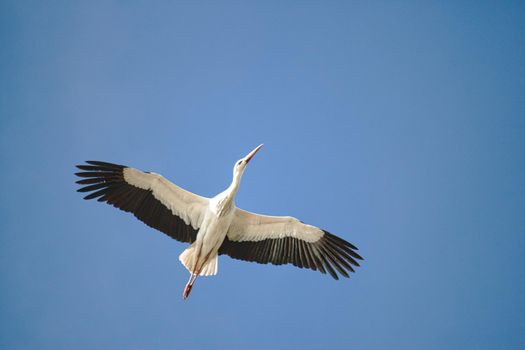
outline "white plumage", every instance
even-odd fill
[[[224,191],[211,199],[197,195],[183,189],[169,181],[159,174],[146,172],[121,165],[97,161],[87,161],[85,165],[76,165],[83,171],[75,174],[83,179],[76,182],[84,186],[78,192],[91,192],[84,199],[97,199],[134,214],[140,220],[177,240],[192,244],[179,256],[180,260],[190,273],[190,278],[183,292],[183,298],[187,298],[197,277],[215,275],[218,270],[218,256],[224,254],[236,259],[280,265],[290,263],[301,268],[305,267],[324,273],[328,272],[337,280],[338,273],[346,277],[354,270],[352,266],[359,266],[356,260],[362,259],[356,252],[357,248],[348,242],[317,227],[305,224],[295,218],[287,216],[271,216],[256,214],[237,208],[234,201],[242,176],[249,162],[262,146],[261,144],[245,157],[236,162],[233,171],[233,179],[231,185]]]

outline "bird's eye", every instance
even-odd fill
[[[239,160],[237,164],[238,166],[241,165],[242,161],[243,160]]]

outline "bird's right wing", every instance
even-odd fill
[[[133,213],[139,219],[148,225],[162,232],[179,241],[191,243],[195,241],[197,232],[202,223],[208,204],[208,198],[202,197],[185,190],[179,187],[158,174],[145,172],[136,169],[121,165],[97,161],[87,161],[88,165],[76,165],[83,171],[75,174],[83,179],[76,182],[85,186],[79,189],[78,192],[92,192],[83,199],[97,199],[101,202],[106,202],[124,211]]]
[[[225,254],[236,259],[261,263],[271,263],[277,265],[290,263],[298,267],[318,270],[323,273],[329,272],[333,278],[338,279],[337,270],[342,276],[349,277],[348,272],[354,272],[352,265],[359,266],[357,260],[363,259],[356,252],[357,248],[347,241],[317,227],[305,224],[293,217],[260,215],[236,208],[234,218],[231,224],[225,240],[219,250],[220,254]]]

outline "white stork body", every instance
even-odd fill
[[[78,192],[93,192],[83,198],[105,202],[125,211],[131,212],[146,224],[163,232],[175,239],[192,244],[179,256],[180,260],[190,273],[190,278],[183,293],[183,299],[187,298],[198,275],[208,276],[217,274],[219,255],[225,254],[237,259],[262,263],[282,264],[291,263],[301,268],[305,267],[325,273],[327,271],[337,280],[336,270],[343,276],[348,277],[348,271],[354,271],[351,265],[360,266],[355,259],[363,259],[355,252],[357,248],[346,241],[314,226],[305,224],[292,217],[267,216],[248,212],[236,207],[234,200],[239,187],[241,178],[248,163],[262,146],[260,145],[246,156],[238,161],[234,166],[232,183],[225,191],[210,199],[189,192],[177,186],[158,174],[145,172],[121,165],[96,161],[87,161],[88,165],[76,165],[83,171],[75,174],[83,179],[76,182],[86,186],[79,188]]]

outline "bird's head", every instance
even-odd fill
[[[258,146],[247,155],[243,158],[239,159],[235,164],[233,169],[234,177],[238,177],[242,176],[242,175],[245,170],[247,165],[253,157],[260,149],[263,145],[264,144],[262,144]]]

